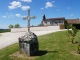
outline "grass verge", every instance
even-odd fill
[[[77,44],[71,44],[70,40],[69,39],[66,31],[62,31],[58,32],[52,33],[45,35],[40,36],[38,37],[39,43],[39,49],[40,51],[38,55],[35,56],[39,56],[34,59],[35,60],[80,60],[80,55],[78,54],[77,53]],[[8,56],[10,55],[18,51],[19,51],[19,46],[17,42],[16,44],[14,44],[5,48],[1,50],[0,51],[0,60],[32,60],[30,59],[26,59],[15,57],[11,59],[12,58]],[[79,37],[80,33],[80,30],[77,34],[76,38],[75,36],[75,41],[77,41]],[[35,57],[34,55],[33,59]]]

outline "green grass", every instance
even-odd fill
[[[11,32],[11,29],[0,29],[0,33]]]
[[[35,58],[35,60],[80,60],[80,55],[78,54],[77,53],[77,48],[78,44],[71,44],[71,42],[68,37],[67,34],[67,32],[65,31],[60,31],[62,32],[57,32],[45,35],[43,35],[38,37],[39,43],[39,49],[40,51],[38,55],[35,55],[39,57]],[[9,55],[14,53],[18,51],[19,49],[18,43],[15,44],[10,46],[9,46],[1,50],[0,51],[0,60],[10,60],[12,59],[9,56]],[[76,38],[75,36],[75,41],[78,41],[80,37],[79,38],[80,34],[80,30],[77,34]],[[27,60],[27,59],[22,59],[20,57],[20,59],[16,57],[14,58],[12,60]],[[32,59],[28,59],[28,60],[30,60]]]

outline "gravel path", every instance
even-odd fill
[[[7,33],[2,33],[0,37],[0,49],[5,48],[5,47],[15,43],[18,42],[18,37],[19,37],[25,34],[26,32],[16,32],[17,33],[7,32]],[[60,31],[60,30],[51,30],[51,31],[31,31],[34,32],[37,36],[44,35],[44,34],[48,34],[48,33],[56,32],[56,31]],[[62,31],[62,30],[61,30]]]

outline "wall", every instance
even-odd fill
[[[30,30],[33,31],[41,31],[54,30],[60,30],[60,26],[46,26],[42,27],[31,27]],[[27,31],[27,28],[13,28],[12,27],[11,32],[23,32]]]
[[[46,20],[48,21],[43,21],[43,23],[45,26],[50,25],[55,25],[53,26],[57,25],[55,26],[62,24],[64,24],[64,20],[52,20],[54,21],[50,20]],[[47,23],[46,24],[46,22],[47,22]],[[56,24],[56,22],[57,22],[57,23]]]

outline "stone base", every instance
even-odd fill
[[[37,37],[34,33],[30,32],[28,34],[27,32],[24,36],[20,37],[19,36],[19,40],[20,52],[21,54],[25,53],[26,54],[29,56],[31,56],[37,53],[38,51],[38,41]]]

